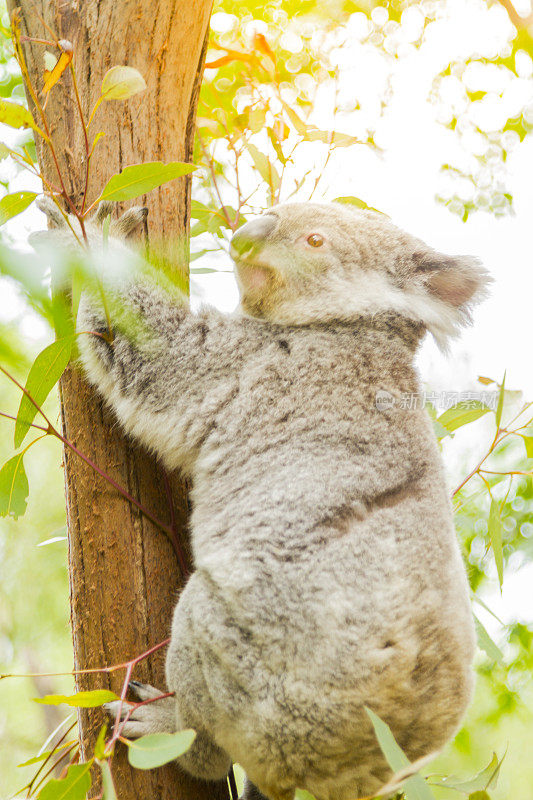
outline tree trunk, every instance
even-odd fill
[[[91,135],[103,130],[106,136],[99,141],[91,167],[89,202],[94,199],[110,176],[128,165],[149,161],[187,161],[191,158],[194,122],[212,0],[161,0],[157,3],[141,0],[8,0],[9,9],[21,7],[22,34],[50,39],[43,20],[59,39],[67,39],[74,45],[74,62],[85,119],[99,96],[102,77],[111,66],[124,64],[137,68],[146,80],[148,90],[125,102],[104,102],[94,120]],[[166,536],[68,448],[64,454],[69,544],[69,561],[75,669],[85,669],[121,663],[138,655],[169,636],[172,611],[182,580],[174,552]],[[158,463],[121,434],[114,419],[74,366],[62,378],[60,392],[64,436],[167,524],[171,517],[162,469]],[[119,800],[214,800],[228,797],[226,783],[206,784],[192,779],[173,765],[147,772],[130,769],[122,746],[118,746],[113,768]],[[83,133],[78,121],[70,76],[67,71],[48,99],[47,113],[68,191],[75,203],[80,204],[85,170]],[[182,177],[145,197],[149,210],[150,233],[183,240],[188,232],[190,181]],[[82,758],[92,755],[95,737],[105,718],[100,708],[80,712]],[[164,651],[159,651],[137,667],[134,677],[164,689]],[[108,687],[120,693],[124,673],[78,675],[77,690]],[[24,46],[32,83],[40,90],[43,80],[43,44]],[[171,480],[177,522],[183,539],[187,513],[186,489],[174,475]],[[57,174],[47,148],[38,142],[38,156],[45,177],[57,184]],[[92,796],[99,792],[99,775],[95,772]]]

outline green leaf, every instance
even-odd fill
[[[248,143],[247,145],[247,149],[251,156],[255,166],[261,177],[272,189],[274,192],[279,187],[280,179],[277,171],[266,155],[259,150],[255,145]]]
[[[94,754],[96,758],[100,760],[105,758],[105,742],[108,728],[107,723],[104,723],[100,729],[94,748]]]
[[[85,800],[87,793],[91,786],[91,781],[90,770],[92,765],[92,761],[86,763],[77,765],[71,765],[68,770],[67,775],[62,780],[50,779],[41,790],[38,796],[39,800]]]
[[[315,800],[315,798],[310,793],[305,790],[299,789],[297,789],[295,793],[294,800]]]
[[[410,765],[410,761],[397,743],[389,726],[367,707],[364,707],[371,721],[380,747],[389,765],[395,774]],[[404,786],[403,791],[407,800],[435,800],[434,796],[429,787],[420,775],[415,775],[406,781]]]
[[[128,759],[130,764],[139,769],[151,769],[167,763],[177,758],[188,750],[196,737],[196,732],[190,728],[173,734],[162,733],[158,734],[149,734],[129,743],[128,752]]]
[[[333,202],[354,206],[362,210],[366,210],[370,211],[387,216],[382,212],[375,208],[370,206],[364,201],[359,198],[352,196],[342,196],[334,199]]]
[[[102,800],[117,800],[117,796],[114,784],[109,761],[98,762],[102,773],[102,787],[103,791]]]
[[[132,165],[124,168],[122,172],[111,177],[98,200],[122,201],[134,198],[144,194],[165,183],[192,172],[198,168],[196,165],[179,162],[171,162],[166,164],[158,161]]]
[[[125,100],[146,89],[146,83],[142,75],[137,69],[127,66],[115,66],[108,70],[103,79],[101,89],[101,94],[104,100]]]
[[[439,423],[450,432],[452,432],[465,425],[479,418],[487,413],[490,409],[485,405],[477,400],[472,402],[460,402],[455,406],[445,411],[438,418]]]
[[[478,595],[471,591],[471,596],[472,600],[480,605],[495,619],[499,622],[499,624],[503,626],[505,624],[489,607]]]
[[[283,104],[284,108],[290,121],[297,132],[301,136],[307,141],[320,141],[327,144],[333,144],[336,146],[347,146],[361,142],[355,137],[334,131],[324,131],[304,122],[294,110],[284,102]]]
[[[527,458],[533,458],[533,429],[527,429],[521,434],[523,438]]]
[[[305,137],[308,131],[309,127],[289,105],[285,103],[283,103],[284,108],[290,121],[298,134]]]
[[[33,201],[37,196],[37,192],[21,191],[5,195],[0,201],[0,225],[2,225],[10,219],[23,212]]]
[[[41,698],[34,698],[34,701],[41,704],[52,705],[66,704],[70,706],[84,708],[90,708],[103,705],[104,703],[120,699],[114,692],[107,690],[93,690],[91,691],[83,691],[70,696],[60,695],[47,695]]]
[[[500,587],[501,590],[503,582],[503,560],[502,537],[501,526],[500,509],[498,501],[493,498],[491,501],[488,523],[488,533],[493,551],[497,570]]]
[[[478,647],[483,650],[490,658],[499,663],[503,663],[503,653],[489,635],[485,628],[476,616],[474,614],[474,619],[477,635]]]
[[[29,372],[25,387],[26,391],[30,394],[38,406],[42,406],[48,395],[63,373],[69,361],[73,343],[73,337],[68,337],[58,340],[46,347],[36,358]],[[17,415],[14,436],[15,447],[19,447],[27,433],[37,413],[37,408],[29,399],[27,395],[23,393]]]
[[[497,408],[495,415],[496,426],[499,430],[501,420],[504,402],[505,389],[506,371],[504,374],[501,386],[500,391]]]
[[[394,772],[397,772],[410,764],[409,760],[396,741],[389,726],[377,715],[367,707],[364,707],[371,721],[380,747],[389,765]]]
[[[488,788],[496,779],[500,770],[503,759],[499,760],[495,752],[489,764],[474,777],[465,781],[458,782],[445,779],[437,785],[450,788],[467,794],[472,792],[485,794],[484,790]]]
[[[436,418],[432,422],[433,428],[436,438],[440,441],[445,438],[451,435],[450,431],[443,426]]]
[[[98,142],[101,139],[106,135],[103,131],[99,131],[96,135],[93,141],[91,148],[91,154],[93,153]]]
[[[265,127],[266,112],[266,108],[257,108],[250,111],[248,119],[248,123],[247,128],[253,133],[259,133]]]
[[[46,134],[35,124],[32,114],[26,108],[18,104],[10,102],[6,100],[0,100],[0,122],[14,128],[31,128],[38,133],[47,140]]]
[[[27,477],[24,469],[23,458],[24,452],[16,455],[6,462],[0,471],[0,517],[11,515],[16,519],[25,513],[27,505],[27,499],[29,492],[29,487]]]

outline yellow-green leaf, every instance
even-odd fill
[[[91,786],[90,770],[92,765],[92,761],[86,763],[77,765],[71,765],[68,770],[67,775],[62,779],[57,780],[53,779],[49,780],[41,790],[38,796],[39,800],[85,800],[87,793]]]
[[[52,705],[66,704],[73,707],[86,708],[98,707],[108,702],[120,699],[114,692],[107,690],[93,690],[91,691],[83,691],[70,696],[60,695],[47,695],[41,698],[34,698],[34,701],[41,704]]]
[[[533,458],[533,430],[530,429],[525,431],[523,435],[523,439],[527,458]]]
[[[333,203],[334,202],[353,206],[362,210],[368,210],[386,216],[388,216],[374,207],[370,207],[367,203],[359,198],[352,196],[342,196],[334,199]]]
[[[134,198],[144,194],[165,183],[192,172],[197,169],[197,165],[180,162],[172,162],[165,164],[161,162],[149,162],[125,167],[121,173],[115,175],[109,180],[101,194],[99,200],[122,201]]]
[[[107,731],[107,723],[104,723],[100,729],[94,748],[94,757],[101,760],[105,758],[105,746]]]
[[[139,769],[151,769],[167,763],[177,758],[188,750],[196,737],[196,732],[190,728],[173,734],[164,733],[158,734],[149,734],[129,743],[128,750],[128,759],[130,764]]]
[[[271,187],[272,191],[276,191],[279,186],[280,180],[278,172],[265,154],[260,151],[255,145],[248,143],[247,147],[256,168],[263,180]]]
[[[309,127],[289,105],[285,103],[283,103],[284,108],[290,121],[297,132],[299,134],[302,136],[306,135]]]
[[[0,471],[0,517],[11,515],[16,519],[25,513],[27,505],[27,499],[29,492],[29,486],[23,463],[23,452],[16,455],[6,462]]]
[[[61,376],[69,361],[73,343],[73,337],[65,337],[54,342],[45,348],[36,358],[29,372],[25,388],[38,406],[42,406],[48,395]],[[14,436],[15,447],[19,447],[30,428],[31,424],[37,413],[37,408],[29,399],[27,395],[23,394],[18,411]]]
[[[495,783],[499,773],[503,759],[499,760],[497,754],[493,752],[493,756],[489,764],[473,778],[462,781],[444,779],[436,785],[450,788],[465,794],[469,794],[470,799],[473,795],[470,793],[478,793],[485,794],[485,791],[490,785]]]
[[[499,663],[503,663],[503,654],[499,647],[495,643],[490,636],[485,628],[476,616],[474,614],[474,619],[477,635],[478,647],[483,650],[490,658]]]
[[[37,193],[28,191],[19,191],[4,196],[0,201],[0,225],[2,225],[10,219],[23,212],[33,201],[37,197]]]
[[[68,741],[54,748],[55,749],[48,750],[34,757],[33,757],[22,763],[17,765],[17,767],[26,767],[47,759],[51,755],[58,753],[74,744],[74,741]]]
[[[500,511],[499,503],[493,498],[491,501],[488,523],[488,532],[495,559],[500,587],[501,589],[503,582],[503,558],[502,537]]]
[[[0,100],[0,122],[8,125],[14,128],[31,128],[38,133],[44,138],[47,138],[43,131],[37,126],[30,111],[21,105],[5,100]]]
[[[438,417],[438,422],[451,433],[466,424],[476,420],[491,410],[485,405],[477,400],[472,402],[460,402],[455,406],[446,411]]]
[[[90,154],[92,157],[92,155],[99,140],[105,136],[105,132],[101,131],[96,134],[96,135],[93,141],[93,142],[91,149]]]
[[[505,371],[503,378],[500,390],[495,418],[496,426],[499,430],[502,414],[503,409],[505,392],[505,387],[506,373]]]
[[[101,94],[104,100],[125,100],[146,89],[146,83],[142,75],[137,69],[127,66],[113,66],[105,75],[102,82],[101,90]]]

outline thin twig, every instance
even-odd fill
[[[38,673],[16,673],[0,674],[0,680],[8,678],[22,678],[45,677],[74,676],[84,674],[93,674],[98,673],[107,674],[127,667],[131,662],[136,664],[148,657],[158,650],[164,647],[170,643],[170,636],[133,659],[110,666],[95,668],[79,669],[66,672],[56,672],[52,673],[48,672]]]
[[[223,202],[220,192],[213,164],[213,161],[206,148],[201,134],[197,131],[198,140],[205,158],[208,163],[214,189],[221,205],[221,209],[223,213],[228,226],[232,230],[234,230],[234,223],[232,222],[230,217]]]

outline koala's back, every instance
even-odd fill
[[[412,759],[440,747],[454,731],[470,697],[473,637],[464,572],[459,555],[438,451],[425,410],[376,409],[376,393],[382,389],[396,396],[419,391],[408,343],[393,327],[333,325],[286,328],[245,320],[249,348],[242,369],[213,390],[219,400],[208,434],[200,442],[193,472],[192,533],[196,571],[176,609],[168,671],[169,686],[181,694],[190,663],[179,656],[179,640],[193,648],[204,692],[188,692],[191,718],[196,714],[221,747],[242,763],[252,781],[273,800],[290,796],[296,786],[306,788],[322,800],[342,800],[375,791],[388,773],[363,706],[367,705],[389,722],[399,742]]]

